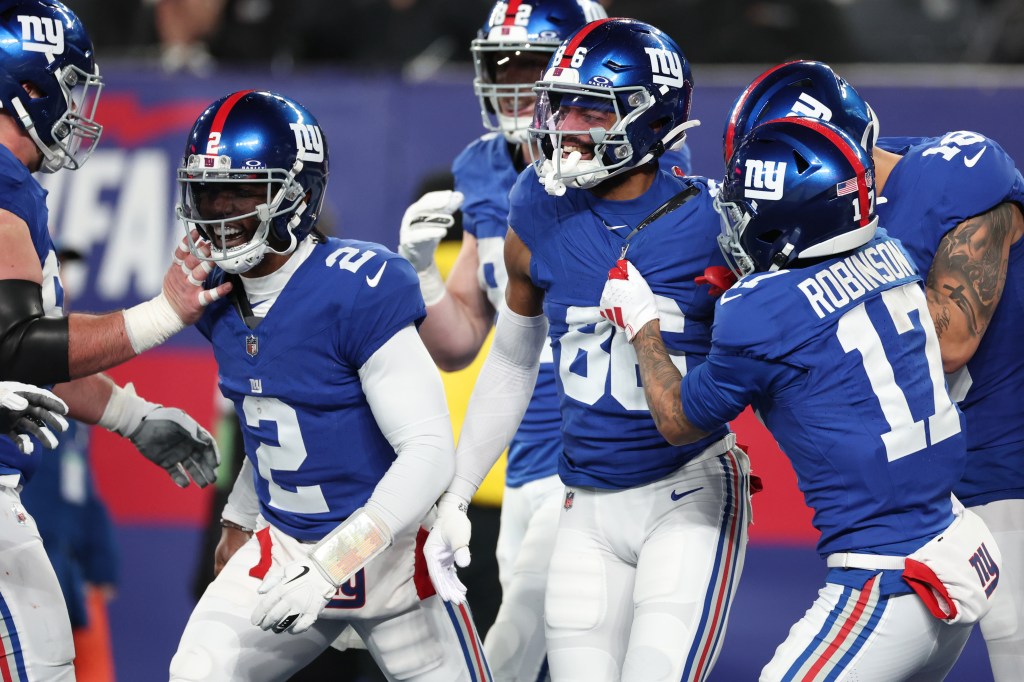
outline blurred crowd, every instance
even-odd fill
[[[106,59],[119,57],[157,59],[167,71],[208,72],[216,63],[258,65],[286,71],[298,65],[329,63],[376,69],[402,69],[409,78],[427,77],[451,63],[469,60],[468,47],[491,3],[486,0],[69,0],[68,5],[90,26],[97,49]],[[1024,4],[1018,0],[603,0],[610,15],[636,17],[652,23],[676,38],[693,63],[763,63],[810,57],[830,62],[927,62],[1024,63]]]

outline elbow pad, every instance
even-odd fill
[[[67,318],[48,318],[44,316],[41,286],[37,283],[25,280],[0,280],[0,379],[39,385],[51,385],[69,380],[69,327]]]

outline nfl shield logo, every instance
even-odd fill
[[[565,495],[563,506],[564,510],[568,511],[572,508],[575,494],[574,490],[568,490]]]
[[[251,357],[255,357],[258,353],[259,350],[258,345],[258,338],[254,335],[248,335],[246,338],[246,351]]]

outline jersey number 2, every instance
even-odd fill
[[[880,435],[890,462],[915,453],[959,433],[961,429],[959,416],[947,392],[942,371],[939,345],[923,293],[914,284],[883,291],[881,298],[899,334],[903,334],[914,329],[924,330],[925,348],[934,404],[933,413],[927,418],[928,428],[926,433],[924,420],[914,420],[906,396],[897,383],[892,365],[887,357],[883,343],[864,306],[860,305],[843,315],[839,320],[836,334],[844,350],[848,353],[855,350],[860,353],[864,369],[891,431]],[[909,314],[915,310],[918,314],[917,327]]]
[[[297,471],[307,456],[295,409],[275,398],[265,398],[249,395],[243,399],[243,409],[247,425],[257,429],[261,422],[275,424],[277,429],[276,443],[261,442],[256,451],[259,475],[268,483],[271,506],[286,512],[302,514],[328,513],[329,509],[320,486],[295,486],[295,491],[287,490],[273,480],[273,471]]]

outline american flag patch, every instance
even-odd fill
[[[837,196],[842,196],[857,192],[857,178],[853,178],[837,184],[836,186]]]

